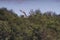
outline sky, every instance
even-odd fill
[[[25,11],[28,16],[30,14],[28,14],[31,9],[36,10],[36,9],[40,9],[42,13],[49,11],[52,11],[57,13],[58,15],[60,12],[60,0],[0,0],[0,8],[4,7],[10,10],[12,9],[13,11],[19,15],[23,15],[22,14],[19,10],[21,10]]]

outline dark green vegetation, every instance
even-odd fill
[[[23,16],[19,16],[12,11],[13,10],[8,10],[5,8],[0,8],[0,40],[60,40],[60,15],[58,15],[53,12],[49,12],[41,13],[40,10],[32,11],[28,12],[31,14],[29,16],[25,17],[22,15]]]

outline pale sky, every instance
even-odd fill
[[[60,0],[0,0],[0,9],[2,7],[6,7],[8,9],[13,9],[13,11],[17,13],[19,15],[23,14],[19,11],[20,9],[26,12],[28,16],[28,12],[32,9],[34,10],[39,9],[42,11],[40,12],[52,11],[57,13],[58,15],[60,12]]]

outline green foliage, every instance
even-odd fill
[[[30,15],[26,17],[23,16],[25,15],[23,15],[19,17],[15,12],[14,14],[13,10],[7,10],[7,8],[0,8],[0,40],[60,40],[60,15],[58,15],[53,12],[49,12],[41,13],[41,11],[40,10],[36,10],[34,11],[32,10],[28,13],[30,13]]]

